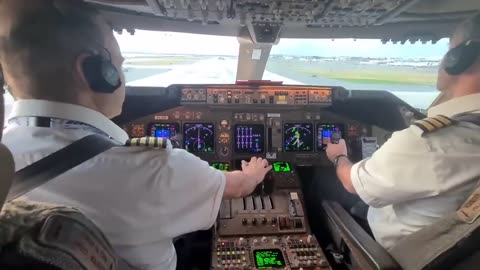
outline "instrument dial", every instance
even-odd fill
[[[132,137],[144,137],[146,133],[145,134],[145,129],[144,125],[133,125],[132,130]]]

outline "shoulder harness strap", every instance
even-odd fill
[[[444,128],[452,125],[456,122],[455,121],[445,116],[441,115],[436,115],[438,116],[431,117],[416,121],[412,124],[420,128],[423,132],[423,134],[430,133]]]
[[[147,147],[165,149],[167,148],[167,143],[168,139],[163,138],[151,137],[144,137],[140,138],[136,138],[130,139],[126,141],[125,145],[129,147],[136,147],[134,146],[141,147]]]

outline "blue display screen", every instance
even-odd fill
[[[264,130],[264,125],[260,124],[251,124],[249,125],[236,125],[235,128],[234,141],[235,139],[235,153],[260,153],[264,152],[265,135]]]
[[[317,150],[321,151],[325,149],[330,141],[331,139],[331,135],[334,133],[340,133],[343,138],[343,126],[338,124],[319,124],[317,127]]]
[[[173,139],[175,136],[179,131],[179,124],[177,123],[154,123],[150,125],[150,136],[152,136],[160,138]]]
[[[166,138],[170,138],[171,136],[171,131],[167,129],[159,129],[155,131],[155,137]]]

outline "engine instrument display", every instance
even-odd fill
[[[235,153],[260,153],[264,152],[264,146],[265,138],[264,125],[260,124],[252,125],[236,125],[234,130],[235,130],[234,141]]]
[[[150,124],[149,129],[150,136],[154,137],[170,139],[174,138],[179,131],[179,124],[177,123],[154,123]]]
[[[313,125],[309,123],[284,123],[284,148],[285,152],[307,152],[313,150],[313,142],[314,138]]]
[[[317,150],[320,151],[325,150],[327,146],[331,139],[331,135],[334,133],[339,132],[343,139],[343,126],[338,124],[318,124],[317,129]]]
[[[209,165],[212,165],[210,166],[221,171],[230,171],[230,163],[222,162],[213,162]]]
[[[278,162],[274,162],[272,163],[273,167],[273,171],[276,172],[292,172],[291,166],[289,162],[286,162],[280,161]]]
[[[214,124],[210,123],[184,123],[184,145],[185,149],[189,152],[196,153],[211,153],[215,151],[214,143],[215,139],[215,135]]]
[[[253,251],[255,260],[255,264],[257,268],[261,269],[276,268],[282,268],[286,266],[284,257],[281,250],[279,249],[262,249],[260,250],[255,250]]]

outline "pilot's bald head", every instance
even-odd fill
[[[103,47],[105,42],[105,33],[107,24],[101,22],[101,18],[95,10],[79,0],[3,0],[0,3],[0,62],[3,67],[6,80],[10,87],[13,95],[18,98],[29,98],[65,101],[70,101],[75,93],[69,89],[74,88],[75,79],[72,72],[77,56],[94,46]]]

